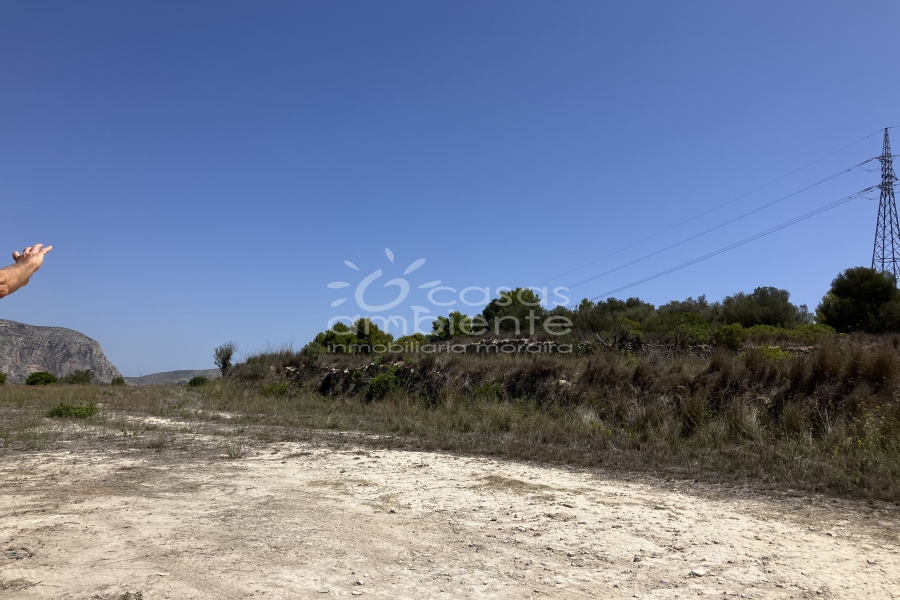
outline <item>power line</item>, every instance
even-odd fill
[[[690,218],[617,250],[559,275],[554,276],[539,283],[540,285],[567,275],[650,240],[717,210],[754,193],[824,160],[868,139],[884,130],[880,129],[875,132],[792,171],[732,199],[713,207]],[[900,126],[892,126],[888,128],[900,127]]]
[[[584,280],[568,287],[571,289],[622,269],[664,252],[733,223],[806,191],[862,166],[878,158],[874,157],[841,171],[785,196],[701,232],[656,251],[607,271]]]
[[[856,193],[826,205],[815,210],[787,221],[781,224],[729,245],[671,268],[665,270],[640,280],[593,297],[591,301],[606,297],[621,291],[644,283],[694,264],[746,244],[834,208],[844,204],[879,187],[880,186],[871,186]]]

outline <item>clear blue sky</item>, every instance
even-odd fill
[[[370,304],[397,295],[381,284],[421,257],[426,263],[406,277],[414,289],[406,303],[425,302],[417,285],[437,279],[454,288],[535,285],[760,186],[889,125],[900,125],[896,2],[263,2],[3,2],[0,6],[0,245],[5,253],[38,241],[55,246],[43,269],[26,289],[0,302],[0,318],[76,329],[100,341],[108,357],[127,375],[212,366],[211,348],[232,339],[246,352],[289,341],[301,347],[335,315],[350,314],[355,286],[378,267],[385,271],[366,297]],[[795,301],[814,308],[839,270],[870,263],[877,201],[861,199],[759,241],[621,293],[657,303],[703,294],[712,300],[765,284],[787,288]],[[878,182],[878,173],[852,172],[726,228],[570,291],[576,301],[640,279]],[[787,194],[881,152],[880,134],[665,235],[548,283],[568,286]],[[350,290],[347,304],[330,306]],[[328,289],[337,280],[354,287]]]

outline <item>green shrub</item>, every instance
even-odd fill
[[[399,387],[400,382],[397,376],[398,368],[394,367],[389,371],[373,377],[369,384],[366,395],[368,400],[379,400],[383,398],[389,393]]]
[[[57,377],[51,373],[42,371],[40,372],[35,372],[30,374],[26,380],[26,385],[52,385],[57,383]]]
[[[400,337],[390,347],[395,348],[398,346],[402,348],[401,352],[418,352],[420,348],[428,343],[427,337],[423,334],[418,332],[413,334]]]
[[[585,298],[572,310],[562,306],[558,306],[552,310],[550,314],[567,318],[572,321],[574,330],[600,332],[609,331],[619,326],[620,329],[643,330],[643,325],[657,313],[653,304],[646,303],[637,298],[630,298],[626,300],[611,298],[595,303]]]
[[[203,376],[196,376],[191,378],[187,384],[187,387],[192,388],[200,387],[208,385],[210,381],[207,377]]]
[[[5,385],[7,381],[7,377],[5,373],[0,372],[0,385]]]
[[[126,383],[124,377],[120,376],[116,377],[114,377],[111,381],[111,385],[118,386],[122,386],[126,385]]]
[[[710,341],[710,327],[708,322],[699,314],[684,312],[664,312],[657,315],[649,320],[643,327],[645,332],[661,334],[687,344],[702,344]]]
[[[755,325],[745,329],[745,335],[751,338],[756,337],[768,336],[775,337],[782,335],[786,335],[787,330],[781,327],[769,325]]]
[[[804,324],[791,329],[787,330],[786,334],[789,340],[802,343],[806,345],[814,345],[831,336],[836,335],[835,329],[827,325],[821,324]]]
[[[311,341],[302,348],[300,352],[303,356],[313,360],[317,359],[326,352],[326,348],[321,344],[315,341]]]
[[[738,322],[734,324],[720,327],[716,329],[712,336],[713,343],[718,346],[722,346],[731,350],[739,350],[743,345],[743,341],[746,335],[746,331]]]
[[[394,339],[392,334],[382,330],[368,318],[360,318],[351,327],[341,322],[337,322],[332,328],[316,335],[313,341],[304,348],[304,354],[315,358],[323,354],[367,354],[378,353],[388,349]]]
[[[289,391],[289,384],[286,382],[279,382],[264,385],[262,389],[262,394],[267,397],[282,397],[287,395]]]
[[[486,382],[472,389],[472,394],[477,397],[481,397],[492,400],[497,400],[499,397],[503,389],[503,382]]]
[[[62,402],[52,408],[48,414],[49,417],[72,418],[86,418],[94,415],[99,411],[94,403],[84,404],[73,405]]]
[[[815,345],[824,339],[836,334],[834,328],[821,324],[802,324],[788,329],[767,325],[758,325],[745,329],[744,339],[760,344],[765,342],[786,341],[808,345]]]
[[[457,311],[453,311],[449,313],[448,317],[438,316],[432,324],[431,340],[447,340],[456,337],[471,336],[473,331],[473,323],[471,317]]]
[[[95,377],[92,370],[77,370],[61,378],[60,382],[71,385],[89,385]]]

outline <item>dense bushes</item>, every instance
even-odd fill
[[[561,305],[550,308],[535,290],[523,286],[503,292],[488,302],[481,314],[473,317],[454,311],[434,319],[429,336],[417,332],[403,336],[396,345],[387,329],[392,323],[392,318],[383,318],[384,332],[367,318],[358,319],[352,326],[341,323],[317,335],[302,352],[313,359],[325,354],[367,354],[416,350],[427,342],[440,342],[474,335],[491,337],[513,335],[542,340],[550,338],[567,343],[599,340],[621,340],[686,345],[710,344],[737,351],[743,344],[786,343],[794,345],[813,345],[837,332],[844,333],[856,331],[879,332],[900,330],[900,294],[892,277],[867,268],[853,268],[839,275],[817,310],[815,325],[806,305],[794,305],[787,290],[771,287],[757,287],[750,293],[739,292],[719,302],[709,303],[704,296],[666,303],[658,308],[637,298],[622,300],[611,298],[596,302],[584,298],[574,309]]]
[[[869,268],[860,267],[847,269],[833,280],[830,291],[826,295],[817,309],[817,317],[819,322],[830,326],[839,332],[863,331],[873,333],[900,330],[900,291],[892,274],[883,273]]]
[[[739,292],[719,302],[710,302],[703,296],[670,302],[657,308],[637,298],[622,300],[611,298],[596,302],[584,298],[574,309],[561,305],[550,307],[537,291],[526,287],[501,292],[486,305],[481,314],[472,317],[457,311],[434,318],[431,334],[415,333],[401,337],[395,345],[387,328],[401,324],[391,317],[382,318],[384,332],[367,318],[358,319],[352,326],[340,322],[320,334],[302,350],[308,357],[315,358],[324,354],[363,354],[410,351],[429,343],[449,341],[474,335],[481,337],[511,336],[575,343],[600,339],[685,345],[712,344],[735,350],[745,344],[781,343],[812,345],[837,332],[867,331],[872,332],[900,330],[900,294],[891,278],[870,269],[849,269],[836,278],[829,293],[817,310],[817,325],[805,305],[794,305],[787,290],[771,287],[757,287],[750,293]]]
[[[757,326],[767,326],[782,329],[791,329],[808,324],[812,321],[805,305],[797,306],[791,303],[789,291],[770,287],[758,287],[751,294],[741,292],[725,298],[722,302],[709,303],[704,296],[664,304],[657,309],[637,298],[633,298],[623,301],[611,298],[595,304],[585,299],[574,311],[561,307],[554,309],[553,313],[570,318],[575,329],[581,331],[608,331],[624,320],[630,321],[634,333],[649,334],[654,339],[688,340],[692,343],[706,343],[710,341],[716,329],[735,324],[745,328]]]
[[[303,348],[302,353],[314,358],[324,353],[337,354],[370,354],[374,352],[385,352],[393,341],[393,336],[389,333],[383,331],[370,319],[365,318],[355,321],[352,327],[340,322],[335,323],[332,328],[316,335],[313,341]]]
[[[65,384],[74,385],[87,385],[91,383],[95,377],[92,370],[77,370],[61,378],[60,382]]]
[[[366,393],[367,400],[379,400],[385,397],[389,393],[397,389],[400,384],[400,379],[398,376],[399,368],[393,367],[388,371],[377,375],[370,380]]]
[[[492,394],[500,401],[537,400],[543,403],[580,404],[599,397],[622,396],[642,398],[700,396],[728,401],[772,402],[803,397],[806,403],[824,402],[822,406],[843,405],[853,396],[864,392],[884,395],[892,401],[889,391],[900,393],[900,382],[892,378],[900,365],[897,351],[889,339],[854,338],[843,343],[828,338],[816,348],[796,355],[777,346],[746,346],[741,354],[720,349],[709,359],[688,356],[679,359],[607,351],[584,357],[557,355],[526,356],[504,355],[429,355],[392,364],[346,362],[328,363],[336,368],[319,367],[297,377],[298,382],[313,378],[321,393],[328,395],[358,395],[374,401],[400,390],[412,397],[421,397],[433,401],[452,394],[470,394],[486,385],[492,386]]]
[[[710,324],[701,315],[690,312],[661,312],[647,322],[643,332],[661,334],[666,338],[672,338],[679,343],[694,344],[704,344],[709,342],[711,338],[711,331]]]
[[[587,299],[583,299],[578,306],[572,309],[562,306],[554,308],[551,314],[570,319],[576,331],[608,332],[613,329],[622,321],[628,321],[631,328],[639,328],[640,324],[647,321],[653,317],[656,311],[653,305],[642,301],[638,298],[630,298],[626,300],[619,300],[615,298],[607,298],[606,300],[595,303]]]
[[[195,376],[188,381],[186,385],[189,388],[193,388],[202,387],[207,385],[211,382],[207,377],[203,376]]]
[[[483,322],[479,324],[484,326],[488,331],[496,334],[502,332],[520,335],[539,331],[546,311],[542,306],[539,294],[529,288],[520,287],[513,290],[500,293],[498,297],[490,301],[484,309],[482,315]]]
[[[415,352],[423,346],[429,343],[431,340],[422,333],[414,333],[416,334],[406,335],[396,339],[394,343],[395,347],[403,348],[402,352]]]
[[[720,346],[733,350],[739,350],[746,343],[754,345],[766,345],[777,344],[811,346],[817,344],[830,337],[835,335],[836,331],[827,325],[809,324],[801,325],[788,329],[766,325],[758,325],[745,329],[739,323],[719,327],[713,332],[712,340],[715,345]]]
[[[42,371],[31,373],[26,380],[26,385],[52,385],[57,383],[57,377],[51,373]]]
[[[746,330],[738,323],[733,323],[735,324],[719,327],[711,337],[715,345],[724,347],[731,350],[739,350],[743,345],[744,340],[747,335]]]
[[[473,323],[471,317],[457,311],[451,311],[447,317],[440,316],[435,319],[432,326],[432,330],[431,339],[437,341],[472,335],[473,331]]]
[[[99,411],[94,403],[73,405],[62,402],[51,408],[47,415],[50,417],[65,418],[86,418],[94,415]]]
[[[264,385],[262,389],[262,394],[267,397],[282,397],[288,395],[289,391],[289,384],[285,382],[277,382]]]
[[[788,291],[771,287],[758,287],[750,294],[740,292],[723,300],[721,308],[721,322],[728,324],[738,323],[745,328],[761,325],[779,327],[789,327],[809,321],[808,313],[805,306],[797,307],[789,301],[790,295]]]

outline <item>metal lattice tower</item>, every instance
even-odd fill
[[[880,198],[873,255],[872,268],[882,272],[892,273],[900,282],[900,226],[894,192],[894,184],[897,179],[893,169],[888,129],[885,127],[883,153],[879,158],[882,168],[882,181],[880,185]]]

